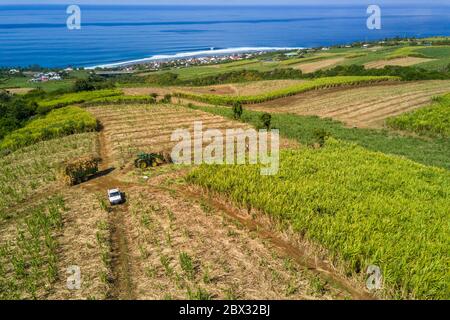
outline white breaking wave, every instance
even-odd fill
[[[155,55],[150,57],[139,59],[126,61],[122,62],[112,63],[88,67],[85,69],[108,68],[112,68],[130,65],[143,63],[150,62],[168,60],[175,60],[187,58],[200,56],[223,55],[241,53],[246,53],[268,51],[282,51],[299,50],[305,48],[299,47],[240,47],[242,48],[215,49],[200,51],[180,53],[175,54],[171,55]]]

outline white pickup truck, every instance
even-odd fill
[[[108,190],[108,198],[111,205],[123,204],[124,200],[123,196],[119,189],[112,189]]]

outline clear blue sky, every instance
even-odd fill
[[[188,5],[190,4],[205,5],[278,5],[282,4],[287,5],[318,4],[356,4],[367,5],[371,4],[386,5],[407,5],[412,3],[417,4],[423,3],[426,6],[441,4],[449,4],[448,0],[430,0],[426,1],[422,0],[125,0],[127,1],[121,0],[0,0],[0,4],[137,4],[160,5]]]

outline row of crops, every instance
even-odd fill
[[[116,104],[152,104],[156,103],[156,99],[151,96],[145,95],[127,96],[122,95],[118,96],[111,96],[98,98],[91,100],[86,103],[87,105],[92,106],[107,104],[107,105]]]
[[[43,140],[47,140],[72,134],[95,131],[97,128],[97,120],[87,111],[79,107],[64,107],[66,108],[56,109],[44,116],[31,121],[26,126],[7,135],[0,143],[0,150],[6,150],[13,151],[18,149],[38,142]]]
[[[398,117],[387,119],[387,125],[395,129],[411,131],[421,134],[435,136],[450,137],[450,94],[433,99],[435,100],[431,106],[419,109],[413,112],[398,116]]]
[[[448,256],[450,245],[448,238],[450,203],[450,173],[443,169],[423,166],[412,161],[367,150],[359,146],[330,139],[322,149],[307,148],[281,152],[280,172],[275,176],[261,176],[258,165],[203,165],[193,170],[188,177],[189,181],[211,190],[225,194],[244,207],[252,207],[263,211],[277,221],[291,226],[296,232],[324,246],[346,271],[357,275],[365,272],[369,265],[379,266],[382,270],[384,285],[382,293],[385,297],[404,298],[449,299]]]
[[[95,91],[86,91],[74,93],[70,93],[59,96],[58,97],[41,101],[38,104],[38,113],[44,114],[55,108],[59,108],[74,104],[83,103],[98,99],[109,97],[120,96],[124,93],[120,90],[97,90]]]
[[[353,86],[365,84],[371,84],[388,81],[398,81],[399,77],[383,76],[339,76],[335,77],[329,77],[316,79],[285,88],[262,94],[251,96],[232,96],[208,94],[199,94],[184,92],[178,92],[174,95],[178,97],[189,99],[201,102],[218,105],[232,105],[236,103],[247,104],[251,104],[260,103],[280,98],[286,97],[313,90],[326,88],[330,88],[344,86]]]
[[[19,221],[14,236],[0,244],[0,299],[36,299],[46,294],[52,283],[56,281],[58,277],[58,250],[57,233],[62,227],[62,214],[64,210],[64,202],[63,198],[59,196],[55,196],[37,207],[29,210],[21,214],[26,217]]]

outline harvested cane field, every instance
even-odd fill
[[[422,63],[429,62],[433,61],[433,59],[422,58],[418,57],[400,57],[402,58],[398,58],[387,60],[380,60],[367,63],[363,66],[368,69],[381,69],[385,67],[386,66],[410,66]]]
[[[345,57],[338,57],[336,58],[326,59],[312,62],[297,64],[299,65],[292,66],[296,69],[300,69],[303,73],[311,73],[320,70],[333,67],[344,61],[345,61]]]
[[[198,193],[186,194],[179,191],[177,186],[167,182],[177,177],[169,174],[166,178],[147,181],[145,186],[128,188],[130,196],[128,207],[123,213],[123,230],[125,239],[128,270],[127,283],[118,294],[119,298],[150,299],[190,299],[199,300],[222,299],[337,299],[352,297],[349,293],[336,288],[333,282],[319,277],[295,262],[293,257],[276,248],[268,241],[261,240],[256,232],[250,232],[245,226],[229,216],[223,208],[215,206],[206,199],[197,198]],[[232,206],[227,205],[228,210],[233,210]]]
[[[201,121],[203,126],[203,130],[210,129],[220,129],[225,135],[225,129],[247,129],[251,126],[221,117],[179,106],[157,104],[148,106],[139,105],[119,106],[110,106],[92,107],[88,109],[100,122],[104,129],[102,133],[105,138],[105,146],[104,146],[116,163],[122,166],[132,161],[139,151],[156,153],[161,152],[170,152],[177,142],[171,142],[171,134],[177,129],[188,129],[192,134],[195,121]]]
[[[66,194],[55,194],[17,210],[17,216],[9,220],[0,223],[0,260],[1,264],[0,273],[0,299],[103,299],[108,297],[110,276],[109,272],[109,227],[107,223],[107,212],[102,210],[98,195],[86,193],[80,190],[68,189],[62,189]],[[75,265],[79,267],[82,273],[82,285],[80,290],[67,290],[68,267]]]
[[[254,95],[261,94],[306,82],[308,80],[265,80],[261,81],[254,81],[250,82],[216,85],[197,87],[153,87],[131,88],[124,88],[122,89],[125,94],[133,96],[148,95],[155,93],[161,97],[167,94],[171,94],[178,91],[190,93],[237,96],[248,95]]]
[[[57,172],[60,162],[90,154],[95,155],[98,151],[97,133],[85,133],[42,142],[19,150],[9,155],[1,157],[0,182],[2,196],[0,206],[0,299],[103,299],[109,294],[109,254],[107,249],[109,238],[109,231],[106,223],[107,213],[101,209],[101,196],[72,188],[64,187],[57,179]],[[82,271],[82,286],[80,290],[67,290],[67,268],[73,265],[79,266]]]
[[[28,199],[37,197],[43,194],[51,194],[51,191],[57,189],[60,183],[56,179],[58,167],[63,161],[87,155],[96,155],[98,150],[97,133],[82,133],[84,134],[73,135],[62,138],[41,142],[25,148],[21,149],[6,156],[0,157],[0,192],[2,196],[0,199],[0,221],[11,215],[15,206]]]
[[[310,91],[322,89],[344,87],[373,85],[378,83],[387,82],[395,82],[401,80],[397,77],[385,76],[339,76],[335,77],[331,77],[319,78],[304,82],[291,86],[268,92],[255,95],[243,96],[213,95],[214,94],[199,94],[183,92],[178,92],[174,95],[180,98],[193,100],[216,105],[233,105],[237,103],[246,104],[256,104],[293,96]]]
[[[401,83],[385,85],[379,85],[371,87],[338,89],[318,92],[309,92],[294,96],[266,102],[250,108],[261,111],[270,112],[292,113],[302,115],[317,115],[321,117],[339,120],[351,126],[370,127],[377,127],[383,125],[386,118],[394,116],[420,108],[431,103],[433,97],[450,91],[450,81],[445,81],[438,80],[434,81],[428,81]]]
[[[263,81],[259,81],[240,83],[222,85],[218,85],[201,87],[195,87],[179,88],[180,91],[184,91],[197,93],[204,94],[228,95],[237,96],[243,96],[263,94],[272,91],[281,89],[303,83],[308,80],[265,80]]]
[[[118,186],[127,193],[127,203],[120,207],[105,209],[110,211],[109,228],[111,235],[110,271],[112,282],[111,297],[119,299],[297,299],[333,299],[371,297],[365,291],[341,276],[334,275],[332,267],[325,262],[319,263],[315,259],[317,253],[303,254],[302,248],[292,248],[279,237],[275,245],[272,238],[260,234],[268,225],[248,227],[233,215],[248,218],[248,213],[235,208],[229,204],[215,201],[196,190],[191,190],[184,180],[186,169],[171,165],[144,170],[119,170],[76,187],[92,192],[104,190],[109,186]],[[101,121],[103,129],[101,140],[105,168],[117,163],[126,163],[133,159],[137,150],[154,152],[171,148],[170,135],[173,129],[184,128],[191,129],[194,121],[203,121],[204,128],[249,128],[247,125],[187,108],[167,105],[93,107],[88,109]]]

